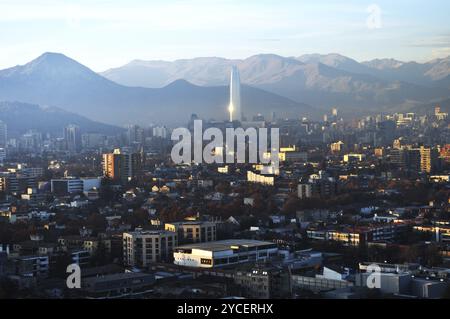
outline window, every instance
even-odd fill
[[[232,257],[230,258],[229,259],[229,263],[234,263],[238,262],[239,258],[237,257]]]
[[[201,264],[204,265],[212,265],[212,260],[210,259],[201,258]]]
[[[227,264],[228,262],[227,258],[223,258],[219,259],[215,259],[215,263],[216,265],[220,265]]]

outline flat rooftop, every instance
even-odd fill
[[[154,278],[154,275],[145,273],[114,273],[116,274],[101,275],[103,276],[95,277],[88,277],[83,280],[87,283],[99,283],[112,281],[119,280],[133,279],[150,278]]]
[[[254,240],[246,239],[228,239],[230,240],[225,240],[210,242],[200,243],[185,245],[176,247],[182,249],[195,249],[211,251],[222,251],[231,249],[233,246],[242,247],[246,247],[250,248],[253,247],[257,247],[267,245],[274,245],[274,243],[270,242]]]
[[[170,231],[164,230],[144,230],[140,231],[128,231],[123,233],[126,234],[134,236],[138,236],[155,235],[160,235],[173,234],[177,234],[175,233]]]
[[[166,223],[166,225],[173,225],[177,226],[188,225],[195,225],[212,224],[216,224],[215,222],[209,221],[182,221],[184,222],[180,222]]]

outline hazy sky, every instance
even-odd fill
[[[260,53],[273,53],[285,56],[297,56],[308,53],[340,53],[354,58],[360,61],[375,58],[391,57],[396,59],[424,61],[450,55],[450,0],[406,0],[350,1],[316,0],[312,1],[290,0],[111,0],[0,0],[0,68],[23,64],[47,51],[63,53],[98,71],[122,65],[134,59],[159,59],[170,60],[203,56],[218,56],[230,58],[243,58]],[[382,15],[377,14],[379,8]]]

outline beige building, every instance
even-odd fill
[[[423,172],[430,173],[432,170],[433,162],[434,158],[433,155],[433,150],[429,148],[421,147],[420,148],[420,170]]]
[[[216,241],[216,223],[210,222],[193,221],[191,222],[187,222],[171,223],[165,224],[165,230],[178,233],[179,235],[179,241],[182,242],[195,243]]]
[[[352,153],[350,154],[345,154],[343,159],[344,163],[355,162],[360,162],[364,160],[365,159],[365,155],[363,154],[356,154]]]
[[[331,144],[330,147],[331,152],[336,153],[340,153],[342,150],[343,152],[344,144],[342,141],[337,141],[339,142],[333,143]]]
[[[258,174],[251,171],[248,171],[247,174],[247,181],[251,183],[257,183],[269,186],[273,186],[275,183],[275,177],[272,175],[268,175]]]
[[[135,177],[139,174],[141,167],[142,158],[140,153],[136,153],[128,152],[127,150],[115,149],[113,153],[103,154],[103,172],[104,176],[114,180],[118,180],[127,181]]]
[[[166,261],[172,256],[173,248],[178,245],[178,236],[176,232],[158,230],[156,231],[142,231],[128,232],[123,234],[123,257],[125,265],[135,267],[145,267],[154,262]]]

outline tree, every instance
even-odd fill
[[[441,298],[446,299],[450,299],[450,285],[448,285],[446,291],[445,290],[443,297]]]
[[[113,183],[113,181],[112,180],[107,178],[103,178],[101,184],[99,192],[99,196],[101,200],[107,203],[112,203],[114,200],[116,196],[115,192],[112,187]]]
[[[160,219],[164,222],[175,222],[180,220],[184,218],[182,211],[182,210],[178,205],[174,204],[171,205],[171,206],[163,208],[160,214]]]
[[[285,203],[282,209],[283,214],[288,215],[294,215],[298,209],[300,205],[300,199],[299,199],[296,197],[290,197]]]
[[[110,261],[110,254],[109,254],[105,245],[104,242],[100,241],[97,248],[91,256],[90,261],[91,266],[97,267],[98,266],[103,266],[109,263]]]
[[[107,224],[105,217],[98,213],[91,213],[87,219],[87,226],[92,229],[97,231],[101,231],[105,229]]]
[[[218,184],[215,188],[216,191],[222,193],[229,193],[230,191],[230,187],[229,183],[222,182]]]

